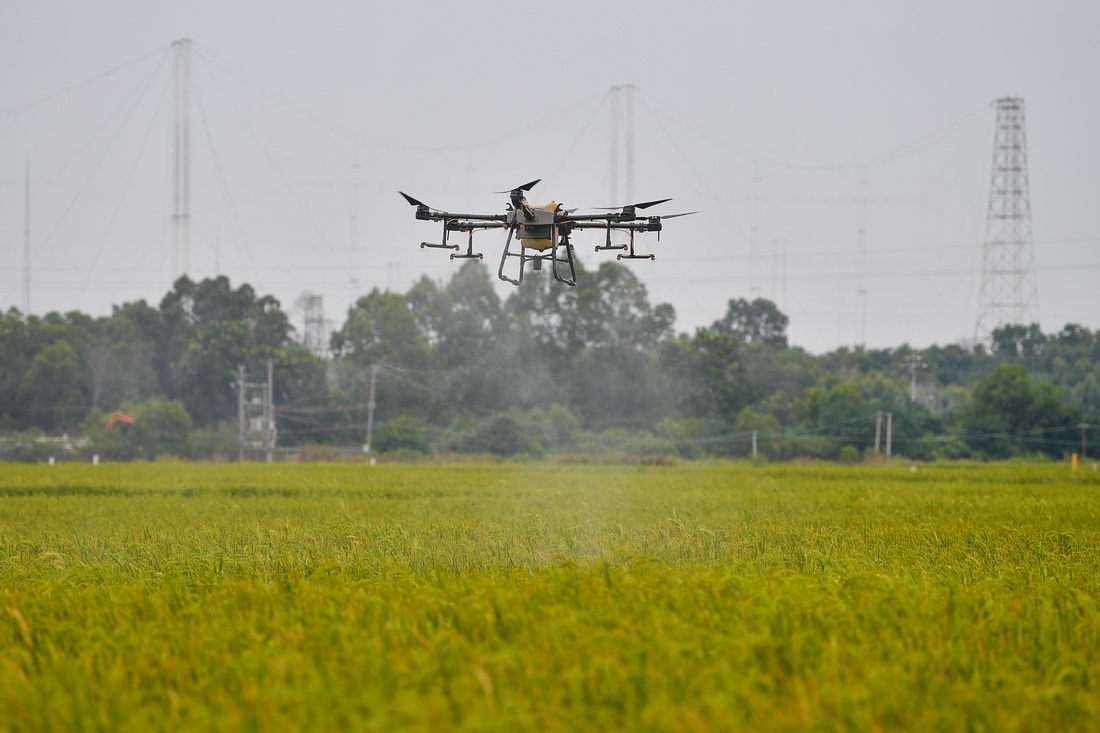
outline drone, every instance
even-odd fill
[[[608,213],[576,214],[577,209],[564,209],[562,205],[553,201],[543,206],[531,206],[525,196],[542,179],[537,179],[510,190],[497,193],[510,195],[504,214],[451,213],[435,209],[403,192],[399,192],[409,204],[416,207],[416,220],[443,222],[442,241],[438,243],[422,242],[419,247],[453,250],[449,259],[484,259],[484,254],[474,251],[473,238],[475,233],[506,228],[507,235],[498,270],[498,278],[517,286],[521,284],[527,263],[532,263],[531,270],[541,270],[544,262],[549,262],[555,280],[573,287],[577,282],[571,237],[574,230],[605,229],[606,233],[604,244],[595,247],[595,251],[618,251],[617,260],[655,260],[655,254],[639,253],[635,251],[635,234],[641,232],[657,232],[659,241],[663,220],[698,213],[688,212],[661,216],[647,215],[639,212],[672,199],[663,199],[600,210]],[[465,233],[468,239],[463,253],[461,245],[450,242],[449,235],[454,232]],[[612,243],[612,232],[623,232],[628,234],[628,243]],[[510,277],[504,273],[510,263],[515,277]],[[518,258],[518,271],[514,266]]]

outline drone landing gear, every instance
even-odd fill
[[[569,242],[568,234],[563,234],[556,240],[548,253],[536,250],[529,250],[520,244],[518,252],[511,250],[515,226],[509,228],[509,233],[502,254],[497,276],[502,280],[518,286],[522,283],[526,264],[531,261],[533,270],[541,271],[543,262],[549,260],[554,278],[558,281],[571,286],[576,286],[576,277],[575,266],[572,252],[573,248]],[[504,274],[509,258],[519,258],[518,278],[511,278]]]
[[[475,253],[472,248],[472,244],[474,229],[472,228],[468,230],[468,242],[466,252],[463,254],[451,254],[449,259],[482,259],[484,258],[483,254],[479,252]],[[456,245],[455,250],[459,249]]]
[[[637,254],[635,251],[635,243],[634,241],[636,229],[632,227],[612,227],[608,226],[606,238],[604,245],[595,247],[596,252],[612,250],[625,251],[627,254],[617,254],[616,260],[626,260],[642,259],[655,260],[655,254]],[[611,234],[613,230],[629,232],[629,244],[613,244],[611,240]]]
[[[455,254],[461,250],[460,245],[457,245],[448,243],[448,236],[450,231],[457,230],[461,223],[456,226],[456,221],[449,221],[444,224],[442,243],[421,242],[421,248],[434,248],[454,250],[455,253],[450,254],[450,259],[484,259],[483,253],[473,251],[473,235],[476,227],[470,226],[464,229],[468,236],[466,252],[461,254]],[[487,228],[482,225],[481,229]]]

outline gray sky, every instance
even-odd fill
[[[633,199],[674,198],[654,213],[704,212],[668,223],[660,241],[642,240],[658,260],[631,263],[655,301],[673,303],[683,332],[718,319],[730,298],[770,297],[791,317],[791,341],[815,352],[864,341],[871,347],[954,343],[972,337],[978,305],[996,97],[1025,98],[1039,308],[1044,331],[1074,322],[1100,329],[1100,227],[1094,213],[1100,194],[1098,2],[855,2],[499,3],[227,2],[0,2],[0,308],[23,307],[24,166],[31,165],[32,313],[75,309],[98,316],[141,297],[156,305],[174,280],[171,211],[171,41],[192,38],[192,226],[189,274],[196,279],[219,273],[277,296],[297,321],[303,292],[321,293],[333,328],[341,324],[350,301],[374,287],[404,290],[423,274],[445,280],[455,268],[445,254],[416,246],[439,238],[438,225],[415,221],[397,189],[449,210],[500,211],[506,197],[491,193],[542,177],[530,199],[584,208],[627,203],[622,173],[612,202],[609,87],[636,84]],[[503,239],[487,233],[478,245],[494,272]],[[592,251],[598,234],[574,238],[586,267],[604,261]]]

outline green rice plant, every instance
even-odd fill
[[[517,465],[112,465],[0,466],[0,730],[292,729],[473,730],[767,730],[916,728],[1014,730],[1091,728],[1100,713],[1100,479],[1053,465],[794,466],[728,465],[635,466]]]

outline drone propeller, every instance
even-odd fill
[[[694,211],[692,212],[687,212],[668,215],[664,215],[658,216],[653,217],[661,220],[680,217],[685,216],[701,213],[701,211]]]
[[[639,209],[645,209],[658,204],[673,200],[670,198],[663,199],[647,202],[636,204],[634,204],[632,208]]]
[[[510,193],[513,191],[529,191],[537,184],[542,180],[540,178],[510,190],[494,192],[494,193],[503,194]]]
[[[643,209],[673,200],[670,197],[665,199],[657,200],[618,207],[598,207],[597,210],[610,210]]]
[[[404,197],[410,205],[422,207],[429,208],[426,204],[404,193],[399,191],[402,197]]]

